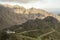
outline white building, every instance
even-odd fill
[[[11,34],[11,33],[15,33],[15,31],[13,31],[7,30],[6,33]]]

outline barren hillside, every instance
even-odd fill
[[[13,6],[8,4],[3,4],[1,5],[0,3],[0,27],[1,29],[12,26],[13,25],[18,25],[23,23],[27,21],[27,20],[39,18],[39,19],[43,19],[48,16],[52,16],[56,18],[56,19],[60,21],[60,16],[55,15],[47,12],[45,10],[33,8],[29,9],[25,9],[25,8],[17,5]]]

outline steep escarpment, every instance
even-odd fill
[[[33,8],[29,9],[25,9],[25,8],[17,5],[13,6],[8,4],[0,4],[0,27],[1,29],[12,26],[13,25],[18,25],[24,23],[28,20],[34,19],[33,20],[37,18],[39,19],[43,19],[48,16],[51,16],[55,18],[60,21],[60,16],[54,15],[45,11],[45,10]]]
[[[21,15],[16,14],[18,13],[14,13],[13,9],[8,7],[4,7],[3,5],[0,5],[0,27],[1,29],[7,27],[12,26],[10,25],[15,25],[16,23],[16,25],[21,23],[24,22],[24,17]]]

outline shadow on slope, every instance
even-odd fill
[[[33,37],[31,38],[36,38],[40,36],[41,35],[42,35],[46,34],[46,35],[41,38],[41,40],[48,40],[46,39],[51,40],[56,40],[54,39],[59,40],[60,38],[59,34],[60,34],[59,30],[56,29],[60,27],[59,22],[56,18],[49,16],[47,17],[46,18],[42,20],[37,18],[34,20],[29,20],[21,25],[15,25],[11,27],[3,30],[5,31],[6,30],[7,31],[9,29],[11,31],[15,31],[16,32],[15,35],[17,36],[14,36],[18,39],[16,40],[19,40],[20,37],[20,40],[23,40],[21,39],[25,40],[26,39],[27,40],[26,36],[29,38]],[[52,31],[52,29],[56,30],[56,31],[50,34],[48,34],[46,33],[50,33],[48,32]],[[21,37],[21,35],[22,35],[22,36]],[[30,40],[31,39],[29,39],[29,40]]]

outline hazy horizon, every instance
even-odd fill
[[[14,5],[18,5],[22,6],[26,8],[31,8],[31,7],[43,9],[48,11],[49,12],[56,13],[54,14],[59,13],[60,13],[60,4],[59,6],[60,0],[0,0],[0,4],[9,4]]]

